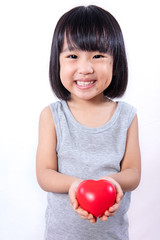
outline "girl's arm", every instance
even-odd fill
[[[110,177],[111,177],[119,183],[124,193],[125,192],[126,192],[134,190],[139,184],[141,176],[141,160],[139,143],[138,130],[138,124],[137,115],[136,115],[131,124],[128,130],[126,144],[126,150],[121,165],[121,171],[118,173],[110,175]]]
[[[38,182],[42,189],[48,192],[65,193],[69,193],[71,204],[74,210],[79,214],[81,218],[85,219],[89,219],[92,223],[96,221],[93,216],[79,207],[76,198],[76,190],[79,184],[79,183],[83,180],[78,178],[62,174],[57,171],[57,161],[56,148],[57,142],[56,135],[56,131],[51,111],[49,107],[46,107],[42,112],[40,116],[39,125],[39,138],[37,151],[36,162],[36,166],[37,178]]]
[[[39,125],[39,138],[37,151],[36,160],[36,167],[37,179],[39,184],[43,190],[50,192],[64,193],[69,191],[69,189],[73,181],[75,181],[77,178],[59,173],[58,174],[57,167],[57,163],[56,146],[57,142],[56,137],[56,132],[54,122],[51,111],[49,107],[46,107],[42,112],[40,116]]]
[[[126,150],[121,165],[121,171],[118,173],[107,176],[101,177],[104,179],[110,180],[115,186],[117,190],[117,194],[116,203],[111,207],[110,207],[109,211],[107,210],[104,215],[100,218],[101,220],[106,221],[107,220],[109,216],[113,216],[116,212],[120,206],[120,201],[123,197],[123,193],[134,190],[139,184],[141,175],[141,160],[139,143],[138,130],[138,124],[137,115],[136,115],[131,124],[128,130],[127,137],[126,146]],[[118,184],[120,186],[117,188]]]

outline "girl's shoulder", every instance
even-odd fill
[[[63,106],[65,101],[63,100],[58,100],[56,101],[55,101],[51,103],[50,103],[48,107],[49,107],[52,113],[56,110],[59,110],[57,109],[62,108],[62,104]]]
[[[41,112],[40,114],[39,121],[39,128],[42,129],[48,129],[48,127],[51,131],[51,129],[54,130],[55,128],[54,120],[53,118],[51,109],[49,105],[45,107],[44,107]]]
[[[135,113],[137,110],[134,106],[126,102],[122,101],[119,101],[117,102],[122,112],[127,114],[128,116],[128,113],[132,113],[131,112]]]
[[[49,105],[45,107],[44,107],[41,112],[40,115],[40,121],[49,121],[50,120],[52,116],[50,106]]]
[[[118,103],[119,112],[119,116],[122,120],[123,121],[127,123],[127,127],[131,126],[130,125],[137,113],[137,109],[132,105],[126,102],[120,101]]]

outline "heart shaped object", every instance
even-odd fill
[[[103,179],[95,181],[96,180],[86,180],[81,182],[78,187],[77,192],[77,196],[76,194],[77,200],[78,202],[81,207],[82,208],[92,214],[96,217],[99,217],[103,215],[105,211],[109,209],[112,205],[114,205],[116,198],[116,192],[115,188],[112,183],[106,180]]]

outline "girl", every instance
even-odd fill
[[[128,221],[126,215],[130,201],[130,192],[138,186],[140,179],[140,153],[138,137],[138,130],[137,117],[135,108],[126,103],[119,101],[113,101],[114,98],[122,96],[126,89],[128,76],[126,55],[122,33],[119,25],[113,16],[108,12],[96,6],[82,6],[72,9],[63,15],[58,22],[54,33],[51,51],[50,66],[50,80],[53,91],[60,100],[46,107],[42,112],[40,116],[39,129],[39,140],[37,152],[37,179],[42,189],[48,192],[48,205],[46,213],[46,223],[45,240],[63,240],[67,239],[86,240],[91,239],[100,240],[104,239],[109,240],[128,240]],[[80,182],[86,179],[96,179],[107,179],[113,183],[117,192],[117,196],[115,204],[108,210],[101,217],[97,219],[91,214],[80,208],[76,199],[76,191]]]

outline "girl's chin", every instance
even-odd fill
[[[71,98],[76,100],[80,99],[78,100],[90,101],[88,100],[93,100],[96,99],[94,100],[98,99],[96,100],[100,99],[101,101],[102,97],[102,94],[104,97],[103,93],[101,94],[85,93],[87,94],[71,94]]]

